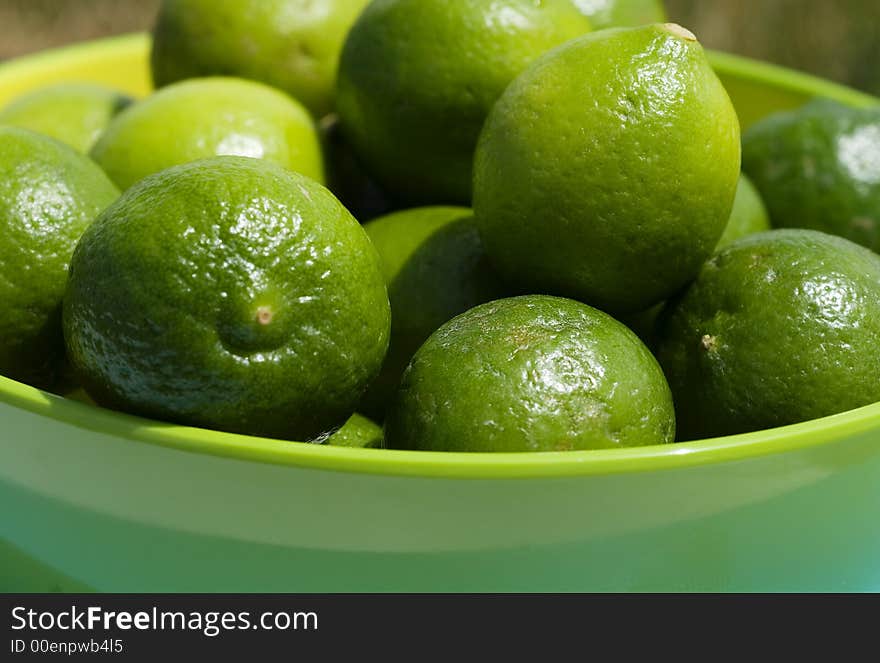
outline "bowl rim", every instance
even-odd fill
[[[405,451],[382,449],[360,449],[282,441],[170,424],[103,409],[58,396],[0,376],[0,403],[81,429],[169,449],[230,459],[309,469],[362,474],[429,478],[508,479],[595,476],[652,472],[724,463],[795,451],[844,440],[871,431],[880,431],[880,403],[836,415],[779,428],[693,442],[610,450],[522,453],[472,453]],[[880,103],[880,99],[821,78],[732,54],[709,51],[710,62],[722,74],[760,82],[795,93],[829,97],[858,106]],[[87,62],[98,56],[141,54],[149,48],[149,36],[143,32],[84,42],[20,57],[0,64],[0,77],[25,76],[32,71],[42,71],[56,63]]]
[[[689,442],[620,449],[522,453],[482,453],[411,451],[338,447],[250,436],[172,424],[105,409],[50,393],[0,376],[0,403],[80,429],[127,440],[176,450],[237,460],[349,473],[430,478],[487,479],[514,479],[631,474],[718,464],[795,451],[840,441],[872,431],[880,432],[880,403],[823,418],[783,427],[725,437]]]

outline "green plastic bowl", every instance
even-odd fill
[[[282,442],[169,425],[97,409],[0,378],[0,589],[5,591],[90,590],[121,592],[304,591],[877,591],[880,583],[880,404],[821,420],[764,432],[685,444],[631,450],[529,454],[447,454],[337,448]],[[109,84],[139,95],[149,92],[148,37],[138,35],[87,44],[22,59],[0,66],[0,104],[34,87],[61,80],[87,80]],[[712,57],[746,125],[772,111],[794,107],[817,95],[864,107],[879,100],[805,75],[716,53]]]

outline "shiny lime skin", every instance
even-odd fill
[[[328,438],[326,444],[333,446],[356,448],[383,448],[383,432],[382,427],[366,417],[356,413],[335,433]]]
[[[65,143],[83,153],[87,153],[113,118],[134,100],[129,96],[107,87],[84,83],[62,83],[38,89],[17,99],[0,111],[0,124],[20,127],[42,133]]]
[[[236,157],[219,157],[172,168],[142,181],[106,210],[83,236],[74,255],[64,307],[64,332],[70,359],[85,390],[98,404],[150,417],[220,430],[308,441],[339,428],[353,412],[366,386],[378,373],[387,348],[390,323],[389,305],[377,255],[361,226],[326,189],[309,179],[264,160]]]
[[[808,104],[800,109],[776,114],[753,126],[743,137],[743,167],[763,196],[774,227],[807,228],[839,235],[880,253],[880,120],[880,107],[856,109],[823,100]]]
[[[539,295],[518,297],[486,303],[460,315],[439,329],[418,351],[403,376],[401,386],[384,425],[388,448],[440,451],[495,452],[523,452],[621,448],[673,442],[675,424],[671,394],[656,359],[631,331],[604,313],[573,300]]]
[[[337,67],[343,44],[351,26],[369,0],[164,0],[154,29],[151,59],[154,82],[158,88],[187,78],[221,75],[237,76],[260,81],[288,92],[310,110],[316,118],[333,110]]]
[[[0,374],[42,388],[54,388],[63,374],[64,349],[61,325],[61,304],[68,276],[68,265],[75,246],[82,233],[101,211],[118,197],[119,192],[97,165],[70,147],[43,135],[14,127],[0,127]]]
[[[399,384],[401,375],[412,357],[425,340],[445,322],[475,306],[511,294],[488,263],[470,209],[455,207],[427,207],[402,211],[372,221],[364,226],[381,259],[392,311],[391,337],[389,351],[379,377],[367,391],[360,409],[380,421]]]
[[[741,174],[737,188],[733,208],[726,228],[716,247],[716,251],[747,235],[766,231],[771,229],[768,213],[760,195],[746,175]]]
[[[545,55],[514,81],[490,113],[475,155],[474,210],[488,256],[503,275],[534,292],[568,296],[617,314],[644,310],[673,294],[694,278],[721,238],[732,208],[740,170],[740,138],[737,114],[697,40],[677,26],[655,25],[642,28],[603,30],[574,40]]]
[[[637,26],[651,23],[658,23],[666,20],[666,13],[663,2],[659,0],[572,0],[575,5],[589,18],[594,29],[598,30],[613,27]]]
[[[323,163],[319,138],[312,118],[300,104],[285,94],[260,83],[239,79],[218,77],[188,80],[165,88],[128,108],[115,118],[90,153],[120,188],[126,189],[147,176],[170,167],[209,157],[226,155],[260,158],[272,161],[323,183]]]
[[[370,173],[386,190],[412,204],[470,204],[473,154],[479,132],[490,109],[506,87],[529,63],[546,51],[591,29],[588,22],[567,0],[547,0],[537,3],[532,0],[373,0],[355,24],[344,47],[339,72],[337,106],[345,134]]]
[[[745,237],[722,250],[707,262],[695,283],[665,311],[659,323],[657,354],[675,395],[681,440],[688,440],[767,429],[831,415],[880,401],[880,256],[841,238],[810,230],[777,230]]]

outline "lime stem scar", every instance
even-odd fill
[[[257,309],[256,315],[256,319],[259,324],[264,326],[270,324],[273,318],[273,313],[270,307],[266,306],[262,306]]]
[[[666,23],[664,26],[668,32],[687,41],[697,41],[697,37],[689,30],[675,23]]]

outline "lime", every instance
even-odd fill
[[[328,438],[326,444],[333,446],[356,448],[381,448],[383,444],[383,431],[381,427],[369,419],[359,414],[354,414],[339,430]]]
[[[716,248],[718,250],[747,235],[766,231],[771,229],[767,210],[760,195],[746,175],[741,175],[737,188],[733,208],[726,228]]]
[[[637,26],[652,23],[658,23],[666,20],[666,12],[662,0],[573,0],[574,4],[589,18],[592,25],[597,30],[612,27]]]
[[[119,191],[93,162],[70,147],[48,137],[20,128],[0,127],[0,276],[0,374],[41,388],[55,388],[63,373],[64,349],[61,326],[61,304],[68,276],[68,265],[75,246],[82,233],[101,211],[118,197]]]
[[[97,85],[81,83],[61,83],[38,89],[15,100],[0,112],[0,124],[20,127],[42,133],[65,143],[83,153],[88,152],[113,118],[134,100],[118,91]]]
[[[123,111],[111,124],[90,153],[121,189],[126,189],[146,176],[176,165],[214,156],[228,155],[267,159],[322,182],[323,170],[320,142],[312,119],[302,106],[286,95],[260,83],[230,78],[193,79],[166,87]]]
[[[533,291],[570,296],[605,310],[621,313],[643,310],[667,298],[694,278],[719,241],[732,210],[740,169],[739,122],[728,95],[708,63],[704,51],[691,33],[676,25],[655,25],[642,28],[604,30],[572,41],[543,56],[510,85],[489,116],[476,153],[474,195],[475,216],[490,259],[503,275]]]
[[[759,430],[814,419],[880,401],[880,275],[880,256],[841,238],[810,230],[777,230],[744,237],[721,251],[707,262],[695,283],[665,311],[660,320],[657,354],[675,395],[681,439],[693,439]]]
[[[153,33],[152,68],[155,85],[159,87],[188,78],[219,75],[238,76],[263,82],[288,92],[319,117],[332,110],[339,57],[345,39],[351,26],[369,0],[164,0]]]
[[[316,439],[336,429],[352,414],[365,388],[378,372],[387,348],[391,316],[378,258],[364,230],[330,193],[312,180],[264,160],[239,157],[218,157],[172,168],[144,179],[104,212],[83,236],[74,254],[64,309],[64,332],[71,362],[86,392],[100,405],[161,419],[222,430],[300,440]]]
[[[91,406],[98,406],[88,395],[82,387],[74,386],[64,394],[65,398]]]
[[[488,113],[507,85],[533,60],[547,50],[590,29],[587,19],[567,0],[457,0],[373,0],[352,28],[341,57],[337,105],[343,128],[356,153],[382,187],[402,199],[419,204],[470,204],[473,154],[479,132]]]
[[[475,306],[510,294],[489,265],[482,248],[471,210],[457,207],[426,207],[399,212],[370,222],[364,227],[381,257],[392,313],[390,348],[380,375],[367,392],[360,409],[379,420],[383,418],[387,405],[397,389],[401,375],[412,357],[425,340],[445,322]]]
[[[774,226],[813,229],[841,236],[880,252],[880,108],[854,109],[833,102],[820,100],[793,111],[776,114],[754,125],[743,137],[743,167],[763,196]]]
[[[385,423],[386,445],[391,448],[440,451],[506,452],[617,448],[673,442],[675,426],[672,399],[662,371],[648,349],[625,326],[600,311],[571,300],[546,296],[525,296],[490,302],[476,307],[445,324],[419,349],[403,376],[401,386]]]

